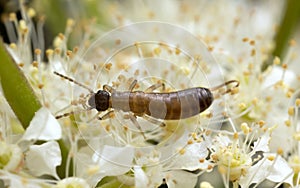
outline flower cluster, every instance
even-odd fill
[[[17,120],[5,99],[4,94],[0,94],[0,183],[12,187],[189,187],[209,188],[222,186],[227,187],[271,186],[278,187],[283,184],[292,187],[300,185],[300,158],[299,151],[300,130],[298,121],[300,101],[299,94],[299,74],[297,66],[299,47],[295,40],[291,40],[286,58],[274,57],[270,54],[274,47],[275,25],[279,23],[281,2],[277,0],[278,6],[269,7],[274,1],[238,3],[234,1],[172,1],[166,0],[140,4],[132,1],[120,2],[99,2],[104,18],[117,28],[97,38],[95,33],[101,31],[93,19],[85,27],[85,32],[79,45],[70,50],[68,44],[77,21],[71,19],[67,20],[65,31],[55,37],[52,49],[43,49],[43,30],[44,18],[38,19],[37,24],[32,23],[36,13],[33,9],[22,7],[23,20],[18,20],[14,13],[9,14],[5,21],[6,29],[15,28],[16,32],[9,34],[10,41],[16,41],[5,46],[7,50],[28,80],[42,106],[35,114],[27,128],[23,128]],[[195,87],[204,87],[210,89],[215,98],[212,105],[201,114],[187,119],[169,120],[158,119],[148,115],[126,112],[126,105],[130,106],[129,101],[113,104],[114,110],[101,112],[92,107],[95,93],[103,88],[111,93],[115,91],[175,92]],[[152,108],[149,103],[150,114],[160,114],[167,113],[165,109]],[[235,80],[240,85],[231,87],[225,83],[230,80]],[[266,69],[262,69],[266,62],[270,62]],[[172,10],[167,14],[166,9]]]

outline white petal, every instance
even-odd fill
[[[135,187],[143,188],[147,188],[149,182],[148,178],[143,170],[140,166],[136,166],[134,167],[135,181]]]
[[[166,178],[166,183],[167,181],[168,188],[175,188],[190,187],[194,187],[197,181],[197,176],[196,176],[189,172],[179,170],[177,171],[171,171],[164,176],[169,178]]]
[[[207,169],[207,167],[209,164],[206,160],[202,163],[199,162],[200,159],[204,159],[207,157],[208,153],[208,152],[205,141],[200,143],[195,143],[188,145],[185,148],[185,153],[183,154],[178,154],[178,156],[177,157],[172,160],[174,160],[174,164],[172,167],[172,168],[179,169],[183,169],[191,171],[199,169]]]
[[[87,182],[83,179],[75,177],[69,177],[59,181],[55,187],[56,188],[66,188],[70,187],[71,188],[73,187],[78,188],[76,187],[81,188],[90,188],[90,187]]]
[[[278,75],[282,75],[284,71],[285,73],[284,78],[284,82],[289,85],[292,85],[295,80],[297,80],[297,78],[294,72],[290,70],[285,70],[280,66],[273,66],[272,71],[271,69],[270,75],[267,76],[263,84],[262,85],[263,87],[267,87],[273,85],[282,79],[282,77]]]
[[[46,175],[51,175],[57,178],[56,169],[57,166],[61,164],[62,159],[61,156],[61,152],[58,143],[54,141],[50,141],[41,145],[34,145],[30,146],[28,153],[27,151],[26,160],[26,164],[29,170],[33,175],[38,176],[48,174]]]
[[[29,126],[26,130],[25,134],[23,136],[22,140],[43,140],[47,141],[52,140],[56,140],[61,138],[62,134],[61,126],[60,125],[53,115],[49,112],[49,110],[43,107],[42,108],[38,110],[35,114],[35,115],[31,121]]]
[[[10,179],[10,186],[8,187],[17,188],[41,188],[44,186],[38,185],[38,183],[31,182],[26,179],[22,178],[21,177],[17,179],[17,178],[14,177],[13,179]]]
[[[120,175],[125,173],[130,170],[131,166],[132,168],[132,163],[134,155],[134,148],[130,147],[117,147],[109,146],[105,145],[103,149],[101,153],[102,154],[96,153],[94,154],[93,159],[94,161],[98,161],[98,164],[100,168],[100,171],[105,173],[107,175]]]
[[[293,185],[293,171],[292,169],[284,159],[280,156],[279,155],[276,159],[275,163],[271,169],[270,172],[272,172],[268,175],[267,179],[273,182],[283,182],[287,183],[291,185]]]
[[[263,136],[261,136],[258,140],[254,142],[253,152],[261,151],[265,152],[269,152],[270,149],[269,148],[270,136],[270,132],[266,132]]]
[[[263,180],[267,179],[274,182],[283,182],[288,183],[292,186],[293,178],[293,173],[292,169],[288,166],[288,164],[281,156],[277,156],[277,158],[271,161],[272,160],[270,160],[266,158],[272,154],[267,154],[264,158],[251,167],[247,173],[246,176],[242,177],[241,178],[239,182],[242,188],[245,187],[249,187],[249,184],[262,182]]]

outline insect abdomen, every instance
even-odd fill
[[[145,93],[145,98],[148,98],[147,104],[147,108],[145,114],[153,117],[159,119],[172,120],[176,120],[188,118],[197,115],[205,110],[211,105],[213,100],[213,96],[209,89],[203,88],[192,88],[175,92],[167,93]]]
[[[207,109],[211,105],[213,100],[213,96],[209,89],[205,88],[192,88],[175,92],[165,93],[145,93],[141,91],[129,92],[116,92],[112,93],[112,108],[118,109],[127,112],[131,112],[138,116],[141,116],[145,114],[158,119],[171,120],[176,120],[188,118],[196,115]]]

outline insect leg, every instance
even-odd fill
[[[165,84],[163,83],[156,83],[158,84],[154,84],[152,85],[144,91],[145,93],[154,91],[155,90],[161,87],[162,87],[162,90],[165,91]]]
[[[137,127],[144,138],[146,141],[146,137],[142,130],[140,125],[137,120],[135,115],[131,113],[126,114],[128,115],[124,115],[124,118],[129,119],[131,120],[133,124]]]
[[[137,84],[137,80],[135,79],[131,84],[129,87],[129,91],[132,91],[136,85]]]
[[[166,126],[165,123],[150,116],[146,115],[145,115],[141,117],[143,117],[143,118],[151,123],[156,124],[154,125],[159,125],[161,127],[165,127]]]
[[[97,118],[100,120],[104,120],[113,116],[114,114],[114,110],[111,110],[109,111],[102,116]]]
[[[111,93],[115,91],[115,89],[110,86],[105,84],[104,86],[103,84],[103,90],[105,90]]]

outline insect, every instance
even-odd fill
[[[90,91],[90,94],[87,103],[87,110],[95,109],[99,112],[107,111],[108,112],[98,119],[105,119],[116,110],[121,110],[124,112],[128,112],[132,114],[129,118],[136,122],[133,117],[143,117],[153,122],[157,122],[157,119],[162,120],[176,120],[185,119],[199,114],[209,108],[215,98],[219,96],[233,91],[233,88],[237,88],[240,83],[236,80],[231,80],[212,88],[197,87],[171,92],[155,92],[153,91],[160,87],[165,87],[163,83],[154,84],[144,91],[133,91],[133,90],[137,83],[136,79],[131,85],[128,91],[117,91],[109,85],[104,85],[102,90],[99,90],[95,93],[86,86],[68,77],[57,72],[53,73]],[[75,112],[71,112],[56,116],[57,119],[73,114]],[[223,90],[215,96],[211,93],[216,90]],[[228,88],[229,85],[233,85],[232,87]]]

